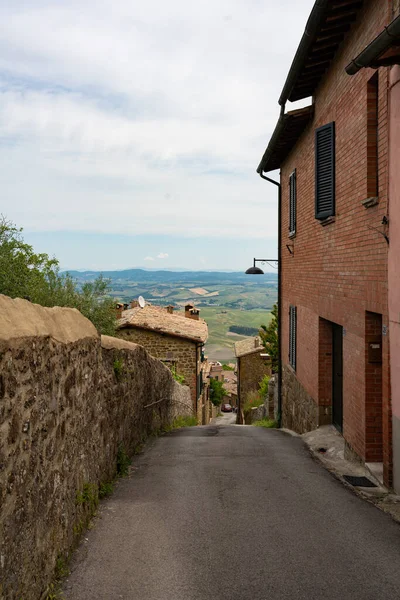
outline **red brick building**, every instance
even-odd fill
[[[395,0],[392,8],[393,18],[392,22],[379,33],[349,64],[346,68],[346,72],[352,76],[359,76],[359,70],[366,68],[385,69],[389,66],[388,111],[389,141],[389,166],[388,170],[389,178],[389,212],[390,220],[388,266],[388,291],[390,362],[392,406],[393,486],[398,493],[400,492],[400,286],[399,267],[400,245],[400,172],[398,167],[400,147],[400,6],[399,0]]]
[[[394,6],[391,0],[318,0],[313,8],[279,100],[281,115],[258,170],[261,175],[280,168],[280,317],[282,377],[281,394],[283,425],[301,433],[331,422],[343,433],[348,453],[366,462],[383,463],[384,481],[389,486],[392,481],[392,450],[388,318],[388,110],[389,70],[366,68],[351,78],[344,69],[392,19]],[[310,98],[309,107],[285,112],[287,103]]]

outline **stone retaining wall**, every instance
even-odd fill
[[[149,433],[171,423],[176,416],[193,414],[189,388],[175,382],[168,368],[152,357],[140,346],[110,337],[100,338],[92,324],[76,310],[59,308],[47,309],[22,300],[12,300],[0,295],[0,600],[38,600],[44,596],[59,557],[64,557],[78,540],[97,501],[99,486],[113,478],[116,472],[117,456],[131,455]]]
[[[319,414],[319,408],[314,399],[310,396],[299,382],[291,368],[284,364],[282,374],[282,426],[300,433],[304,433],[317,428],[320,423]]]

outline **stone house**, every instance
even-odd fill
[[[210,365],[210,377],[218,381],[224,381],[224,371],[221,363],[217,362],[211,362]]]
[[[366,68],[350,78],[345,68],[393,19],[394,3],[386,0],[337,0],[333,3],[323,0],[315,3],[279,99],[281,114],[258,169],[259,175],[280,169],[279,194],[279,271],[282,425],[302,433],[332,422],[344,436],[347,455],[368,463],[382,464],[384,484],[392,485],[392,425],[389,352],[388,270],[389,154],[388,97],[392,78],[388,68]],[[307,107],[285,112],[286,103],[312,98]]]
[[[237,360],[237,402],[239,414],[246,400],[246,395],[251,391],[258,391],[260,382],[265,375],[271,375],[271,360],[269,356],[262,345],[260,337],[256,337],[243,340],[235,343],[234,347]]]
[[[204,374],[206,362],[204,355],[204,345],[208,336],[207,322],[199,318],[199,311],[191,305],[185,306],[185,314],[175,313],[173,307],[162,307],[147,305],[142,308],[134,305],[134,307],[123,311],[117,322],[118,324],[117,336],[121,338],[141,345],[154,357],[159,359],[178,374],[184,377],[184,383],[190,387],[194,411],[200,423],[208,422],[208,387]]]
[[[232,372],[228,372],[228,376],[224,380],[224,387],[228,394],[224,397],[223,403],[229,403],[233,407],[237,407],[237,378],[236,374]]]

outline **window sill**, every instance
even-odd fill
[[[379,202],[379,198],[377,197],[369,197],[361,202],[361,203],[366,209],[377,205]]]
[[[320,225],[324,227],[331,224],[335,222],[335,216],[329,216],[324,219],[320,220]]]

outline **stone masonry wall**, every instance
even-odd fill
[[[197,377],[196,379],[198,357],[195,343],[187,340],[157,332],[149,331],[131,327],[118,330],[118,337],[142,345],[153,356],[164,361],[172,361],[176,363],[176,370],[179,375],[183,375],[185,379],[185,384],[189,386],[191,393],[194,408],[196,409],[197,402],[196,393]]]
[[[263,358],[259,354],[264,351],[260,347],[260,353],[254,353],[243,356],[238,359],[240,363],[239,370],[240,374],[239,379],[239,392],[240,402],[242,407],[246,400],[246,395],[249,391],[258,390],[260,382],[265,375],[271,375],[271,365],[270,361]]]
[[[319,426],[331,423],[331,413],[329,407],[318,406],[314,400],[303,387],[290,367],[284,365],[282,373],[282,427],[291,429],[301,434],[315,429]]]
[[[93,504],[97,502],[99,485],[110,480],[115,476],[118,451],[129,455],[148,434],[164,425],[170,424],[175,416],[193,414],[189,389],[176,383],[167,367],[149,355],[142,347],[113,338],[100,338],[92,324],[74,309],[46,309],[23,300],[13,300],[0,295],[0,600],[38,600],[43,597],[54,572],[57,558],[65,556],[78,540],[87,523]]]

